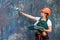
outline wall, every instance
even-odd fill
[[[28,27],[30,25],[34,24],[35,21],[32,20],[18,14],[18,10],[16,9],[18,6],[19,10],[22,8],[22,10],[28,14],[35,16],[40,16],[39,13],[40,13],[40,9],[47,6],[48,7],[50,8],[52,12],[51,11],[51,16],[49,17],[52,21],[53,26],[52,29],[53,29],[51,33],[49,34],[50,36],[49,35],[50,39],[51,40],[59,40],[60,38],[60,34],[59,36],[60,30],[59,32],[60,28],[59,30],[60,26],[59,28],[60,24],[60,15],[59,17],[60,13],[59,15],[60,11],[58,10],[60,10],[59,6],[60,8],[59,4],[60,6],[59,0],[0,0],[0,40],[35,40],[34,37],[34,31],[29,30]]]

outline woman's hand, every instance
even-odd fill
[[[46,36],[48,34],[45,32],[46,31],[42,32],[43,36]]]

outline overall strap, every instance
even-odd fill
[[[48,17],[46,21],[47,23],[48,19]]]

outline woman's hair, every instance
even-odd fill
[[[48,19],[48,13],[46,13],[46,19]]]

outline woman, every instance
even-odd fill
[[[41,26],[43,26],[45,29],[43,33],[36,33],[37,36],[35,37],[39,39],[37,40],[42,40],[40,39],[44,40],[48,40],[49,39],[48,34],[48,33],[52,31],[52,23],[50,19],[48,19],[48,16],[50,16],[51,10],[47,7],[44,8],[42,8],[41,11],[40,16],[42,17],[35,17],[25,13],[21,12],[22,15],[27,17],[36,21],[37,22],[33,25],[35,26],[36,25],[40,27]]]

